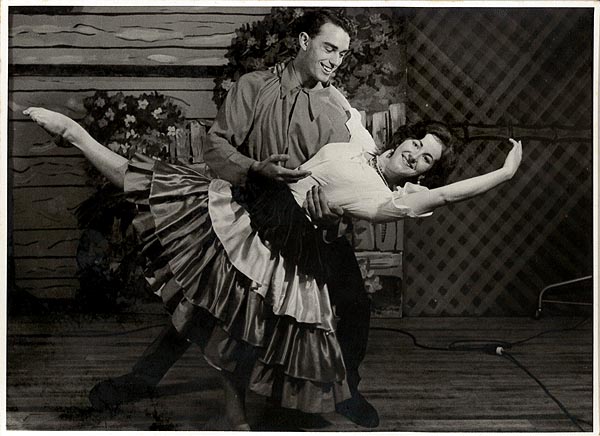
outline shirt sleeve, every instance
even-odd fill
[[[236,185],[243,185],[246,181],[248,170],[255,160],[241,153],[238,149],[245,141],[251,129],[254,115],[254,109],[260,89],[260,82],[248,75],[244,75],[236,82],[229,91],[207,136],[207,141],[205,145],[204,156],[205,161],[214,173],[220,178],[228,181]]]

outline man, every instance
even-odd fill
[[[349,133],[346,125],[350,104],[329,82],[332,74],[340,65],[349,48],[351,27],[346,19],[330,11],[318,9],[306,13],[299,21],[299,50],[297,56],[283,70],[254,72],[242,76],[229,92],[208,135],[204,159],[215,174],[235,185],[243,185],[249,173],[254,172],[283,182],[294,182],[307,176],[308,172],[294,169],[314,155],[323,145],[333,142],[349,142]],[[336,254],[338,276],[334,282],[328,283],[331,301],[340,319],[337,332],[347,370],[347,378],[352,398],[336,405],[336,410],[358,424],[369,427],[376,427],[379,421],[377,412],[358,391],[359,378],[358,369],[366,350],[370,317],[370,304],[352,248],[347,241]],[[98,384],[89,395],[92,405],[99,406],[126,401],[149,393],[190,344],[170,325],[159,336],[136,364],[130,374]],[[326,238],[338,237],[337,227],[342,211],[327,202],[326,198],[316,189],[307,194],[306,207],[314,222],[322,227]]]

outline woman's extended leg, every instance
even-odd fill
[[[92,138],[87,131],[76,122],[70,118],[62,114],[45,109],[31,107],[22,112],[53,135],[59,135],[67,141],[82,151],[84,155],[96,169],[97,169],[113,184],[122,189],[124,185],[124,177],[127,166],[128,160],[125,158],[105,147]]]

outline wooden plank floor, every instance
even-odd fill
[[[157,314],[137,315],[106,318],[93,318],[81,316],[10,319],[8,327],[7,390],[7,429],[13,430],[202,430],[209,419],[218,413],[223,402],[215,371],[205,363],[197,347],[192,347],[162,381],[155,396],[132,404],[123,405],[116,413],[92,411],[87,400],[88,391],[99,380],[127,372],[157,332],[157,327],[136,331],[132,330],[161,324],[165,317]],[[526,373],[505,357],[479,352],[457,351],[430,351],[415,347],[409,337],[396,333],[374,330],[370,334],[369,350],[363,365],[361,390],[379,411],[381,423],[377,431],[464,432],[569,432],[578,430],[562,411]],[[551,393],[560,400],[586,431],[592,431],[592,394],[593,336],[591,320],[574,330],[550,333],[511,349],[511,354],[543,382]],[[458,339],[494,339],[513,342],[543,331],[573,326],[584,318],[546,317],[538,321],[528,318],[431,318],[373,319],[373,327],[399,328],[412,332],[421,343],[441,348]],[[248,394],[249,419],[253,429],[285,431],[364,431],[338,414],[312,415],[271,410],[263,398]]]

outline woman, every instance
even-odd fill
[[[384,222],[428,214],[441,205],[466,199],[487,191],[513,177],[521,161],[521,143],[511,139],[513,146],[502,168],[483,175],[440,187],[452,158],[452,136],[446,127],[436,123],[428,125],[412,139],[396,134],[391,149],[379,151],[370,135],[362,126],[359,113],[353,109],[347,124],[351,137],[350,143],[327,144],[301,168],[310,171],[309,176],[289,186],[252,177],[244,188],[233,187],[226,181],[215,179],[186,167],[135,158],[130,162],[99,144],[76,122],[60,114],[39,108],[30,108],[23,112],[51,133],[62,137],[75,146],[114,184],[124,189],[137,205],[139,213],[134,222],[148,260],[146,271],[147,279],[172,312],[172,324],[182,333],[201,346],[206,360],[220,371],[224,382],[226,428],[239,430],[248,429],[244,406],[245,387],[270,397],[283,406],[314,413],[333,410],[334,404],[348,398],[343,358],[335,334],[335,316],[328,297],[327,282],[336,271],[329,269],[327,260],[336,242],[328,243],[314,227],[301,207],[309,189],[322,189],[331,203],[341,207],[348,216],[376,222]],[[433,174],[431,189],[408,182]]]

